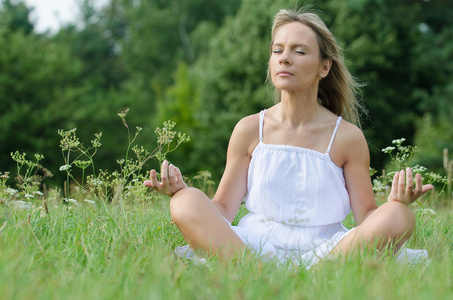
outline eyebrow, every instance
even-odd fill
[[[299,47],[312,48],[308,45],[304,44],[291,44],[293,45],[289,45],[294,48]],[[272,47],[277,46],[281,47],[281,46],[285,45],[282,43],[276,43],[272,44]]]

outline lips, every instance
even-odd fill
[[[292,76],[295,74],[292,74],[292,73],[285,70],[281,70],[277,72],[277,75],[284,76]]]

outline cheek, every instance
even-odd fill
[[[276,66],[274,61],[271,59],[270,61],[269,59],[268,66],[267,75],[269,79],[270,79],[273,81],[274,77],[275,79],[275,74],[274,70],[276,70]]]

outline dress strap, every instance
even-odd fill
[[[259,125],[259,140],[262,141],[263,141],[263,131],[264,117],[266,110],[267,109],[265,109],[260,112]]]
[[[336,122],[336,125],[333,133],[327,150],[326,153],[330,153],[331,147],[336,134],[338,128],[341,120],[342,118],[343,117],[339,116]]]

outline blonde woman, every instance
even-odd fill
[[[154,169],[150,173],[150,179],[143,184],[171,197],[170,206],[171,216],[190,247],[178,249],[188,255],[193,253],[191,249],[219,255],[226,259],[246,249],[251,249],[262,255],[310,267],[328,254],[337,256],[356,253],[368,247],[379,250],[390,246],[396,252],[413,233],[416,218],[408,205],[430,189],[432,185],[423,185],[420,174],[415,175],[415,188],[413,184],[413,175],[410,168],[396,172],[388,202],[378,207],[374,197],[369,171],[369,151],[363,134],[357,126],[359,106],[355,97],[357,84],[345,67],[340,49],[333,35],[317,15],[304,11],[282,10],[276,14],[272,30],[268,76],[275,88],[278,99],[277,104],[257,114],[246,117],[239,121],[231,136],[228,148],[226,168],[214,198],[210,199],[198,189],[187,187],[179,169],[165,161],[162,166],[160,183]],[[237,226],[231,225],[244,198],[249,214],[242,218]],[[352,209],[357,226],[352,230],[346,229],[341,223]]]

